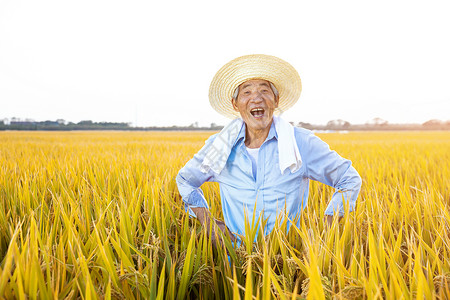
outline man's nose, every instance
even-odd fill
[[[258,91],[254,93],[254,96],[252,100],[254,102],[261,102],[263,98],[262,95],[262,93]]]

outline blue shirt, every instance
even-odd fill
[[[302,128],[294,128],[295,137],[302,160],[301,169],[293,173],[288,169],[281,175],[278,159],[278,138],[273,121],[269,133],[259,150],[256,178],[253,176],[251,159],[245,147],[245,123],[242,128],[228,158],[226,165],[220,174],[212,172],[202,173],[200,166],[206,154],[206,146],[214,141],[216,134],[211,136],[206,142],[206,144],[179,172],[176,179],[179,191],[187,209],[194,215],[190,207],[209,207],[200,187],[206,181],[219,182],[223,214],[225,223],[232,232],[245,235],[245,220],[251,223],[254,212],[257,220],[260,215],[263,219],[267,219],[265,230],[266,235],[273,229],[277,215],[281,215],[282,219],[287,216],[291,220],[297,220],[297,226],[300,219],[298,217],[307,204],[310,178],[336,188],[324,215],[331,215],[335,212],[342,216],[344,212],[344,201],[348,202],[351,212],[354,208],[361,185],[361,178],[357,172],[352,166],[350,161],[339,156],[335,151],[331,151],[328,145],[310,131]]]

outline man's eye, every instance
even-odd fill
[[[250,91],[246,91],[245,90],[244,95],[249,95],[250,93]]]
[[[263,94],[264,93],[270,92],[266,89],[262,90]]]

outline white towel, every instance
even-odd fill
[[[302,160],[299,151],[295,138],[294,127],[288,122],[280,117],[274,116],[275,128],[278,135],[278,141],[279,163],[281,174],[283,174],[286,169],[290,168],[292,174],[299,170],[302,164]]]
[[[206,173],[210,170],[214,171],[216,174],[220,174],[225,166],[234,144],[244,123],[240,117],[232,121],[219,132],[214,141],[205,149],[206,153],[205,157],[200,167],[202,172]],[[299,151],[294,134],[294,129],[292,125],[280,117],[274,116],[274,123],[278,138],[279,165],[281,174],[289,167],[292,173],[293,173],[299,170],[302,164],[302,160]]]

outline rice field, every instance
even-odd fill
[[[196,220],[186,216],[175,182],[176,173],[203,145],[211,132],[0,132],[0,299],[13,299],[273,299],[450,299],[450,132],[399,132],[331,133],[318,135],[340,154],[351,160],[363,179],[363,183],[356,210],[326,230],[322,215],[334,190],[317,182],[311,182],[308,208],[303,213],[299,227],[292,226],[286,233],[286,223],[280,223],[268,236],[256,235],[256,227],[248,226],[248,232],[241,247],[233,246],[227,238],[221,248],[213,248],[204,228]],[[222,218],[218,184],[208,183],[202,187],[214,217]]]

